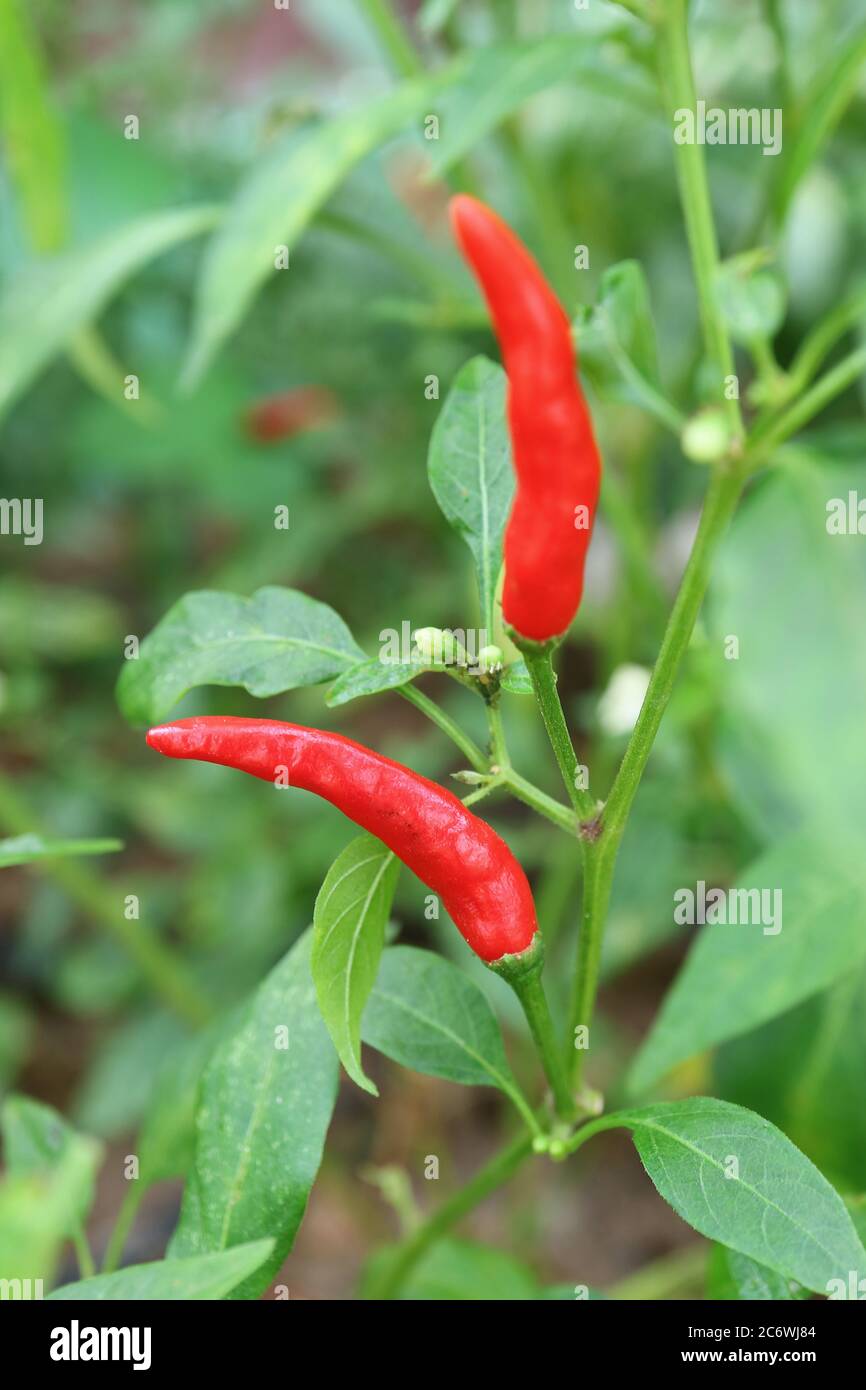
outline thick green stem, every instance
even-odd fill
[[[525,645],[523,653],[535,696],[567,793],[580,820],[590,820],[596,815],[596,804],[589,790],[580,787],[578,763],[556,687],[556,675],[553,669],[550,650],[546,649],[534,650]]]
[[[211,1016],[212,1008],[182,960],[138,919],[128,919],[124,916],[122,895],[108,886],[80,861],[72,858],[40,861],[36,870],[59,885],[75,905],[115,937],[159,996],[183,1019],[196,1026],[203,1024]],[[7,833],[15,835],[38,831],[34,817],[6,776],[0,776],[0,824]]]
[[[462,1218],[511,1177],[532,1152],[532,1136],[524,1133],[502,1150],[465,1186],[442,1204],[402,1245],[392,1258],[382,1276],[369,1291],[369,1296],[376,1299],[389,1300],[396,1297],[414,1267],[430,1247]]]
[[[489,763],[480,748],[440,706],[410,684],[399,688],[398,693],[417,708],[451,739],[464,755],[472,768],[476,771],[486,774],[489,770]]]

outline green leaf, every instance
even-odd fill
[[[494,597],[501,562],[502,538],[514,488],[510,441],[506,417],[506,377],[502,368],[483,357],[476,357],[466,364],[457,375],[432,431],[428,459],[428,472],[431,489],[445,517],[470,548],[475,561],[482,617],[492,642]]]
[[[782,1128],[821,1169],[855,1190],[862,1185],[866,1164],[866,1108],[863,1104],[863,1059],[866,1054],[866,970],[862,963],[858,969],[844,975],[834,986],[743,1037],[727,1043],[714,1056],[714,1090],[724,1098],[757,1110]]]
[[[350,111],[310,130],[295,132],[276,142],[243,182],[214,238],[207,248],[196,293],[192,338],[184,373],[187,385],[197,384],[218,349],[239,324],[256,291],[275,269],[275,248],[285,246],[291,250],[310,221],[356,164],[420,114],[434,89],[432,81],[405,84],[362,109]]]
[[[857,1271],[866,1276],[866,1255],[843,1202],[816,1167],[776,1127],[751,1111],[714,1099],[701,1097],[660,1104],[607,1117],[606,1125],[629,1127],[646,1171],[661,1195],[692,1228],[818,1293],[827,1293],[828,1280]]]
[[[757,340],[774,338],[783,321],[785,312],[785,294],[783,285],[778,276],[766,270],[754,269],[754,253],[749,253],[723,263],[716,274],[716,298],[735,342],[747,345]]]
[[[26,1178],[50,1175],[62,1167],[69,1155],[73,1155],[73,1164],[82,1176],[78,1186],[78,1204],[69,1214],[69,1223],[63,1234],[69,1235],[84,1226],[93,1200],[93,1181],[100,1148],[95,1142],[76,1133],[53,1108],[19,1095],[10,1095],[3,1103],[0,1118],[6,1169],[10,1176]],[[88,1184],[82,1177],[89,1167],[91,1180]]]
[[[363,1072],[360,1056],[360,1020],[376,976],[384,945],[384,937],[400,867],[399,860],[375,837],[364,834],[353,840],[338,856],[327,873],[315,905],[311,968],[320,1009],[338,1054],[349,1076],[363,1089],[376,1096],[376,1087]]]
[[[524,1301],[539,1299],[540,1293],[536,1278],[528,1268],[507,1252],[462,1239],[446,1238],[435,1243],[413,1270],[400,1293],[403,1300],[450,1301]]]
[[[31,833],[0,841],[0,868],[8,867],[62,857],[94,855],[118,851],[123,848],[123,842],[112,839],[72,840],[47,840],[39,835]]]
[[[725,715],[719,754],[722,770],[745,815],[763,839],[773,839],[808,819],[823,823],[829,840],[835,826],[862,825],[866,819],[866,741],[862,737],[862,691],[866,685],[866,633],[860,597],[866,587],[866,546],[861,535],[828,535],[828,503],[848,503],[849,492],[862,490],[862,440],[855,441],[856,463],[841,465],[827,457],[778,470],[757,484],[736,516],[714,572],[707,621],[711,649],[716,653],[712,674]],[[724,659],[727,635],[737,635],[739,660]],[[784,673],[784,697],[780,697],[780,672]]]
[[[433,36],[440,32],[446,26],[456,9],[458,0],[424,0],[418,16],[418,23],[424,33]]]
[[[181,1177],[186,1175],[194,1157],[196,1105],[202,1073],[221,1036],[229,1031],[229,1026],[222,1020],[205,1029],[179,1046],[174,1046],[154,1082],[152,1094],[141,1127],[136,1146],[139,1159],[139,1180],[145,1187],[172,1177]]]
[[[0,1184],[0,1279],[24,1279],[50,1281],[61,1249],[70,1231],[76,1229],[79,1213],[87,1207],[92,1193],[97,1152],[96,1145],[82,1139],[62,1150],[54,1167],[26,1175],[9,1173]]]
[[[21,0],[5,0],[0,7],[0,116],[6,159],[22,205],[23,214],[33,246],[40,252],[54,251],[63,243],[67,229],[68,212],[65,186],[66,158],[63,128],[50,101],[44,66],[35,35],[24,15]]]
[[[420,662],[390,662],[374,657],[354,665],[339,676],[326,694],[326,704],[330,707],[337,707],[355,699],[402,687],[431,668]]]
[[[522,657],[508,666],[503,673],[501,680],[501,689],[511,693],[523,695],[531,695],[533,689],[527,666]]]
[[[712,1250],[708,1267],[707,1284],[707,1298],[714,1300],[761,1301],[791,1301],[807,1297],[806,1292],[795,1282],[738,1252],[717,1244]]]
[[[184,595],[141,644],[139,658],[126,661],[118,682],[118,699],[124,715],[132,724],[150,724],[162,718],[188,690],[202,685],[241,686],[254,696],[262,698],[332,679],[364,656],[342,619],[327,605],[294,590],[266,586],[248,599],[207,590]]]
[[[127,1267],[115,1273],[99,1275],[63,1286],[52,1292],[47,1298],[57,1301],[142,1301],[165,1300],[190,1301],[220,1300],[255,1273],[268,1258],[274,1247],[274,1240],[262,1239],[216,1253],[181,1259],[168,1259]]]
[[[858,27],[837,52],[832,54],[828,61],[815,71],[801,99],[800,109],[809,115],[799,121],[793,141],[786,140],[781,157],[780,175],[774,200],[777,218],[781,223],[794,193],[838,123],[857,89],[861,68],[866,59],[866,28]]]
[[[779,934],[768,934],[762,925],[709,924],[698,929],[698,937],[632,1067],[628,1084],[633,1093],[645,1088],[679,1062],[719,1042],[739,1036],[821,990],[858,965],[866,953],[866,938],[862,927],[866,906],[866,864],[841,834],[830,843],[817,832],[790,837],[763,856],[738,880],[738,889],[765,889],[780,893],[783,910]]]
[[[644,113],[657,113],[659,107],[652,91],[646,85],[623,79],[622,72],[605,60],[603,47],[580,36],[559,33],[536,41],[479,46],[461,55],[451,70],[451,81],[437,104],[440,114],[440,134],[431,155],[431,176],[440,177],[533,96],[562,82],[579,80],[580,87],[606,93],[619,103],[636,104]]]
[[[422,1073],[467,1085],[496,1086],[509,1096],[526,1119],[528,1107],[519,1090],[506,1057],[499,1026],[485,995],[458,967],[431,952],[408,946],[397,946],[386,950],[361,1023],[361,1039],[398,1063]]]
[[[7,284],[0,298],[0,415],[17,398],[57,352],[67,346],[81,328],[96,317],[119,286],[144,264],[180,242],[201,234],[216,223],[221,211],[213,207],[194,207],[154,213],[113,231],[79,249],[28,266]]]
[[[337,1059],[317,1007],[309,964],[313,933],[307,932],[267,977],[253,997],[237,1028],[220,1044],[204,1071],[200,1088],[194,1165],[184,1192],[180,1222],[168,1250],[172,1258],[216,1252],[268,1236],[275,1240],[273,1253],[262,1266],[233,1292],[233,1298],[258,1298],[291,1248],[317,1174],[336,1095],[338,1071]]]
[[[615,264],[603,273],[596,306],[582,308],[575,319],[574,329],[578,344],[580,368],[603,398],[640,405],[672,425],[675,412],[660,394],[656,335],[647,281],[642,267],[637,261],[628,260]]]

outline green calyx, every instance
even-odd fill
[[[526,656],[541,656],[553,653],[562,642],[566,635],[565,631],[542,641],[528,638],[506,623],[504,629],[509,639],[520,652]]]
[[[531,941],[525,949],[516,953],[508,953],[492,961],[485,962],[488,967],[503,978],[515,989],[530,976],[539,974],[543,966],[544,958],[543,938],[537,929]]]

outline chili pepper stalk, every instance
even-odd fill
[[[568,1124],[574,1120],[577,1109],[561,1054],[549,1006],[541,978],[544,961],[543,940],[539,931],[529,946],[518,954],[506,955],[488,963],[489,967],[507,981],[519,999],[538,1050],[553,1097],[557,1118]]]

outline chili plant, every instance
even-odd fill
[[[772,892],[772,911],[735,928],[720,912],[729,895],[712,888],[682,921],[706,923],[623,1080],[608,1063],[597,1006],[612,896],[635,800],[687,659],[711,645],[698,622],[721,545],[743,495],[774,469],[804,467],[803,428],[864,374],[864,348],[858,346],[821,374],[824,359],[863,317],[862,290],[808,332],[783,369],[772,346],[784,314],[784,289],[771,261],[798,183],[842,112],[865,49],[862,30],[846,46],[813,125],[802,124],[747,246],[723,262],[715,226],[683,0],[623,0],[622,32],[643,84],[629,96],[668,122],[701,332],[700,357],[676,401],[657,373],[648,282],[634,260],[606,271],[598,303],[570,318],[561,298],[560,221],[511,117],[522,96],[569,70],[558,40],[533,44],[520,86],[464,139],[454,121],[433,169],[452,181],[451,231],[484,296],[487,310],[408,256],[439,301],[426,322],[495,335],[503,363],[475,355],[455,373],[429,436],[428,477],[438,508],[471,552],[478,599],[460,625],[413,626],[402,645],[367,652],[335,609],[299,590],[270,585],[247,597],[215,589],[186,593],[143,640],[130,639],[117,691],[121,710],[158,753],[245,771],[290,798],[309,791],[337,808],[363,832],[344,843],[323,880],[308,929],[238,1008],[221,1013],[178,955],[127,918],[121,928],[90,879],[61,856],[115,849],[113,840],[42,841],[10,788],[0,784],[0,817],[17,838],[2,843],[3,865],[48,859],[61,885],[114,930],[152,988],[198,1032],[168,1062],[139,1135],[129,1188],[98,1274],[84,1232],[98,1152],[45,1106],[13,1097],[2,1110],[8,1177],[23,1204],[47,1203],[53,1220],[21,1278],[55,1265],[61,1238],[74,1240],[83,1282],[58,1289],[56,1297],[260,1297],[290,1253],[319,1170],[342,1071],[373,1111],[379,1097],[371,1051],[415,1072],[499,1093],[508,1140],[466,1183],[421,1215],[392,1173],[390,1192],[405,1229],[368,1262],[361,1291],[368,1298],[414,1296],[459,1223],[525,1166],[579,1164],[576,1153],[605,1131],[626,1130],[657,1193],[708,1243],[687,1256],[685,1286],[732,1298],[844,1297],[866,1277],[856,1179],[826,1162],[836,1186],[769,1117],[726,1099],[656,1088],[681,1063],[773,1021],[863,969],[859,922],[866,886],[847,820],[818,788],[788,837],[757,860],[729,893],[750,906]],[[184,387],[196,388],[268,275],[274,240],[286,253],[360,159],[483,77],[478,54],[452,57],[431,73],[388,4],[359,5],[402,80],[361,112],[340,115],[274,149],[227,210],[207,205],[154,215],[89,252],[35,262],[40,303],[71,280],[76,287],[28,354],[0,348],[0,403],[12,401],[61,347],[96,390],[112,390],[112,371],[90,321],[119,280],[163,247],[212,231],[197,290]],[[594,711],[562,707],[559,679],[600,515],[619,545],[636,613],[658,615],[664,601],[638,507],[636,471],[602,459],[580,375],[595,394],[641,412],[677,440],[677,467],[705,470],[703,506],[655,656],[616,761],[593,742]],[[257,700],[324,685],[326,710],[398,695],[453,745],[455,792],[340,732],[247,715],[172,715],[181,698],[205,685],[234,688]],[[516,800],[560,843],[581,906],[557,935],[514,852],[485,818]],[[494,128],[541,210],[535,256],[473,189],[472,141]],[[143,1193],[172,1175],[185,1178],[180,1216],[163,1261],[118,1270]],[[273,395],[246,413],[249,438],[268,444],[332,417],[337,405],[327,387]],[[395,894],[404,867],[426,886],[425,921],[447,912],[466,944],[450,952],[399,941]],[[524,765],[512,733],[533,710],[562,793]],[[30,196],[32,246],[57,252],[64,242],[62,207]],[[525,1016],[532,1066],[512,1066],[491,997],[514,1034],[521,1023],[497,977],[513,989]],[[519,1297],[593,1297],[578,1267],[567,1286],[546,1289],[518,1274]],[[454,43],[454,6],[427,4],[423,16],[446,56]],[[30,88],[39,89],[40,71],[10,8],[6,52],[27,53]],[[487,52],[489,93],[519,59],[506,43]],[[628,1296],[665,1294],[666,1270],[637,1273]],[[790,82],[778,6],[766,5],[785,83]],[[816,1054],[833,1050],[834,1018],[821,1017]],[[14,319],[35,302],[25,280]],[[153,760],[141,776],[156,780],[166,771]],[[460,687],[463,715],[446,695]],[[802,1087],[821,1085],[806,1067]]]

